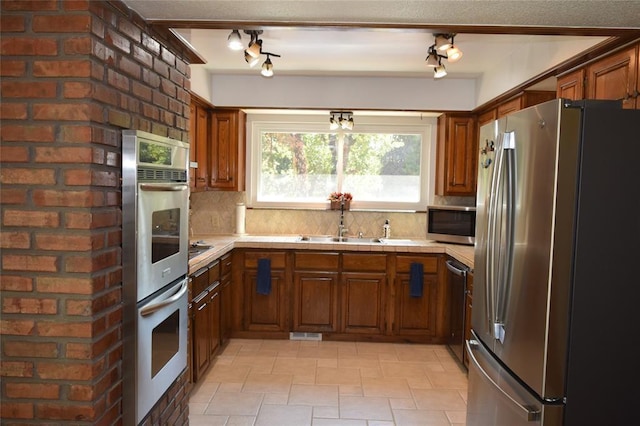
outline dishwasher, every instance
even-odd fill
[[[450,304],[450,337],[448,340],[448,346],[462,364],[463,362],[464,341],[465,307],[465,302],[467,287],[467,275],[469,271],[468,267],[454,260],[450,259],[446,261],[446,266],[448,270],[447,277],[448,289]]]

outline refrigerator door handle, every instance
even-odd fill
[[[541,413],[539,410],[530,408],[525,406],[518,401],[515,400],[511,395],[504,391],[482,367],[476,358],[473,350],[478,350],[480,344],[477,340],[471,339],[466,341],[467,352],[470,356],[470,360],[473,365],[489,383],[514,405],[527,421],[531,422],[535,422],[539,421]]]

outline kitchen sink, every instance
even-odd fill
[[[383,243],[382,239],[373,237],[375,238],[361,237],[363,238],[355,237],[344,237],[340,238],[335,236],[301,236],[299,241],[313,242],[328,243],[340,242],[359,243]]]

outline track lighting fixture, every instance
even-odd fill
[[[452,63],[462,58],[462,52],[454,44],[454,38],[455,34],[434,34],[435,39],[433,44],[429,47],[425,65],[434,69],[434,78],[438,79],[447,75],[447,72],[442,62],[443,58]]]
[[[344,130],[353,130],[354,124],[353,116],[353,112],[349,111],[331,111],[330,114],[330,127],[329,125],[330,130],[336,130],[340,128]]]
[[[261,30],[244,30],[244,33],[250,36],[250,40],[244,52],[244,59],[250,67],[254,67],[259,61],[261,55],[266,55],[266,59],[262,65],[261,70],[261,74],[266,77],[270,77],[273,76],[273,64],[270,57],[279,57],[281,56],[270,52],[263,51],[263,41],[258,37],[264,32]],[[234,50],[242,50],[241,36],[239,30],[233,30],[228,37],[228,47]]]
[[[238,51],[243,49],[243,45],[241,40],[241,36],[238,30],[233,30],[229,35],[227,41],[228,39],[228,47],[232,50]]]

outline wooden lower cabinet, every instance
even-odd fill
[[[260,331],[283,332],[289,331],[287,306],[289,286],[285,277],[285,252],[246,252],[244,256],[244,265],[243,284],[245,297],[244,302],[244,329],[250,331]],[[261,259],[270,259],[270,267],[271,289],[268,294],[262,294],[258,292],[258,264]]]
[[[357,252],[262,250],[243,249],[233,253],[234,278],[240,285],[232,291],[233,305],[231,336],[243,338],[286,338],[290,332],[323,333],[323,339],[334,340],[346,339],[353,340],[396,341],[430,343],[445,343],[449,332],[449,308],[446,287],[446,271],[443,254],[408,254]],[[257,262],[265,257],[271,260],[271,291],[268,295],[257,292]],[[417,262],[423,265],[423,289],[421,297],[411,297],[410,292],[410,265]],[[224,299],[224,284],[221,291]]]
[[[396,262],[395,293],[395,299],[396,305],[395,310],[394,333],[401,335],[437,336],[437,301],[439,256],[435,255],[427,256],[408,256],[398,255]],[[423,289],[421,297],[412,297],[410,293],[410,268],[412,263],[421,263],[423,268]]]
[[[472,327],[471,323],[472,311],[473,289],[473,273],[469,272],[467,275],[467,284],[465,302],[465,316],[464,335],[465,341],[471,339],[471,331]],[[469,363],[469,355],[466,348],[466,343],[463,353],[463,360],[464,364],[468,367]]]
[[[193,359],[192,364],[193,369],[192,374],[192,381],[195,383],[200,379],[209,366],[210,360],[209,341],[210,327],[209,320],[211,316],[211,310],[208,302],[207,293],[202,293],[199,298],[194,299],[192,307],[192,345],[193,351],[192,355]]]
[[[221,307],[220,320],[220,340],[222,346],[229,340],[231,334],[232,320],[232,260],[231,253],[227,253],[220,260],[221,275],[220,282],[220,303]]]

